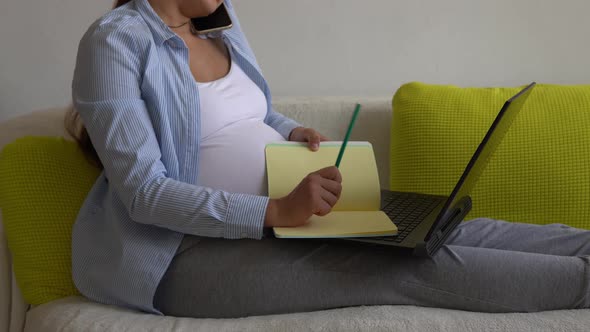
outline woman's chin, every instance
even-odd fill
[[[195,18],[205,17],[210,15],[216,11],[223,2],[223,0],[208,0],[202,2],[202,6],[196,10],[196,8],[190,8],[190,6],[185,6],[185,10],[181,10],[186,17]]]

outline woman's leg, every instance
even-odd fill
[[[488,248],[563,256],[577,256],[590,255],[590,231],[574,228],[561,224],[539,225],[517,223],[485,218],[480,218],[461,223],[447,241],[448,245]]]
[[[500,312],[535,311],[590,307],[590,262],[588,257],[572,257],[450,245],[442,247],[434,258],[419,258],[407,256],[394,248],[382,247],[350,242],[265,239],[261,240],[229,240],[191,237],[187,236],[179,253],[173,261],[158,289],[154,301],[156,307],[167,315],[197,317],[236,317],[309,311],[348,306],[392,304],[427,306],[486,312]]]

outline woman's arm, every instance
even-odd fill
[[[237,238],[261,238],[268,197],[240,194],[234,194],[181,182],[167,177],[167,171],[161,160],[161,153],[145,103],[142,99],[140,90],[142,59],[150,44],[149,36],[140,24],[127,21],[122,24],[108,23],[92,28],[83,38],[80,44],[72,88],[74,105],[81,116],[96,150],[104,166],[104,171],[109,183],[124,204],[131,218],[136,222],[163,227],[183,233],[214,237]]]
[[[278,132],[288,141],[291,135],[291,134],[295,128],[302,127],[302,125],[291,119],[271,109],[267,115],[265,121],[267,124]]]

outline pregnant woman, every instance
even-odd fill
[[[283,140],[306,142],[315,151],[326,137],[273,111],[269,89],[244,35],[230,0],[119,0],[114,9],[92,24],[80,42],[72,87],[74,108],[68,119],[81,146],[104,168],[81,208],[73,230],[73,278],[80,292],[93,301],[167,315],[197,317],[234,317],[316,310],[355,305],[406,304],[491,312],[532,311],[590,307],[590,232],[559,225],[537,226],[481,218],[461,225],[435,257],[426,259],[405,256],[391,249],[359,244],[279,240],[265,234],[266,227],[303,225],[311,215],[327,215],[340,196],[342,177],[335,167],[324,168],[308,175],[288,196],[270,200],[266,193],[264,147],[268,142]],[[207,16],[223,4],[227,7],[234,26],[221,32],[202,35],[192,32],[190,19]]]

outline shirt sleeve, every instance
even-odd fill
[[[271,109],[268,113],[265,119],[266,123],[273,128],[278,132],[288,141],[290,133],[293,129],[298,127],[302,127],[302,125],[295,121]]]
[[[125,206],[131,218],[136,222],[162,227],[182,233],[213,237],[261,239],[268,197],[232,193],[194,185],[169,178],[165,166],[161,160],[161,152],[146,105],[141,96],[140,86],[143,63],[142,59],[151,47],[149,35],[129,22],[125,24],[107,23],[90,29],[80,42],[72,86],[73,103],[80,115],[104,167],[104,172],[109,184]]]

